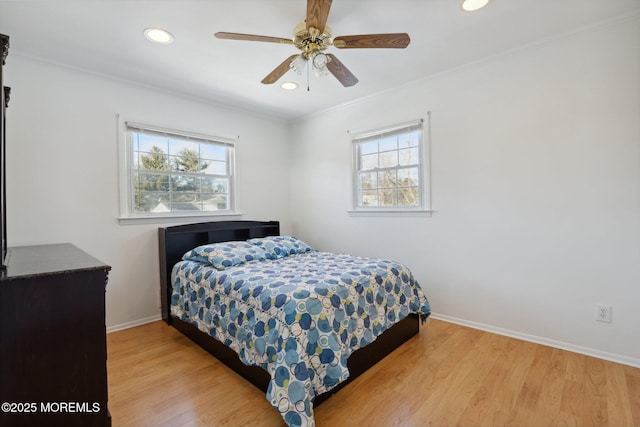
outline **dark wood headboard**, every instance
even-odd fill
[[[172,287],[170,281],[173,267],[188,250],[205,244],[229,241],[237,241],[270,236],[276,236],[280,234],[279,221],[219,221],[175,226],[163,228],[159,228],[159,246],[162,314],[162,319],[171,325],[170,306]]]

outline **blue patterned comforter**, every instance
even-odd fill
[[[348,378],[347,359],[354,351],[370,343],[386,330],[412,312],[427,316],[430,312],[429,304],[419,285],[406,267],[392,261],[321,252],[308,252],[274,260],[254,261],[219,271],[203,262],[181,261],[173,269],[172,315],[191,323],[237,352],[244,364],[261,366],[272,376],[266,397],[290,426],[314,426],[312,401],[316,395],[327,391]]]

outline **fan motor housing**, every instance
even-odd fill
[[[303,55],[308,59],[325,50],[331,45],[332,32],[329,26],[325,24],[325,28],[323,32],[315,37],[313,37],[312,32],[307,29],[305,21],[295,27],[294,32],[293,43],[300,51],[301,49]]]

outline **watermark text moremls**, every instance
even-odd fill
[[[97,402],[40,402],[40,413],[87,413],[100,412],[100,404]]]
[[[62,414],[77,413],[99,413],[101,410],[101,406],[99,402],[56,401],[52,401],[50,402],[4,402],[0,405],[2,413],[19,413],[23,414],[28,413],[58,413]]]

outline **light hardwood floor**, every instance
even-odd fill
[[[416,336],[315,410],[317,427],[362,426],[489,426],[578,426],[617,427],[640,426],[640,369],[618,364],[431,319]],[[109,406],[115,426],[283,426],[284,422],[266,400],[264,394],[162,321],[108,334]]]

